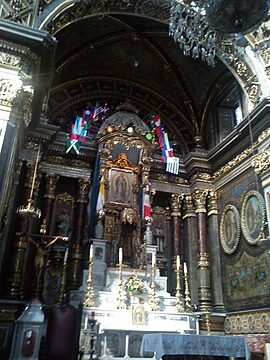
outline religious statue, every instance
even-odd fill
[[[49,249],[56,241],[60,240],[64,241],[68,241],[70,239],[67,237],[57,236],[52,238],[52,240],[48,242],[41,237],[41,241],[39,242],[34,241],[30,236],[29,241],[36,247],[34,259],[35,274],[36,282],[35,287],[36,285],[35,293],[36,297],[38,294],[40,286],[42,283],[42,276],[46,259]]]

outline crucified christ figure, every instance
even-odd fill
[[[55,237],[48,237],[52,239],[52,240],[48,242],[43,238],[45,237],[41,237],[41,241],[39,242],[34,241],[31,237],[29,237],[29,241],[36,247],[34,260],[34,264],[36,273],[36,287],[35,294],[37,298],[39,290],[41,283],[41,279],[44,268],[45,262],[46,257],[48,253],[50,247],[59,240],[63,241],[67,241],[70,239],[67,237],[57,236]]]

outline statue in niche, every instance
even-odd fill
[[[157,251],[161,253],[163,253],[165,250],[165,239],[164,232],[161,226],[157,226],[155,230],[155,234],[154,236],[155,242],[157,245]]]
[[[131,208],[125,208],[122,212],[120,218],[120,230],[118,234],[119,235],[115,245],[115,256],[118,252],[120,246],[123,250],[123,261],[125,265],[136,267],[139,265],[140,260],[138,254],[140,251],[140,247],[138,243],[137,228],[138,222],[137,213]]]
[[[102,212],[98,212],[98,218],[97,222],[95,226],[94,233],[95,239],[103,239],[104,231],[103,221],[104,213]]]

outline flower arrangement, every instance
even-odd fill
[[[144,286],[142,281],[136,276],[138,275],[134,273],[125,283],[125,289],[129,295],[138,295],[142,294],[144,290]]]

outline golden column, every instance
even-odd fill
[[[78,182],[79,188],[79,196],[77,200],[77,206],[76,208],[74,226],[73,241],[68,264],[68,290],[75,290],[79,288],[81,284],[81,280],[82,272],[81,273],[82,265],[82,249],[83,241],[85,226],[85,221],[87,212],[88,196],[90,183],[90,179],[81,178]]]
[[[198,272],[198,295],[199,309],[204,311],[211,308],[211,297],[210,274],[210,268],[208,247],[207,240],[207,220],[206,201],[209,191],[204,189],[196,189],[193,193],[193,197],[195,205],[195,210],[197,218],[197,250]]]

